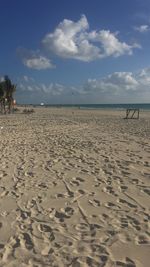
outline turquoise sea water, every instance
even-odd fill
[[[78,104],[70,105],[72,104],[60,105],[44,105],[47,107],[61,107],[59,108],[63,107],[72,108],[72,107],[82,109],[120,109],[118,110],[123,109],[132,108],[144,110],[150,110],[150,102],[149,104],[145,104],[139,103],[141,104]]]

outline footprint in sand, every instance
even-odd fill
[[[134,228],[138,231],[142,230],[141,229],[140,222],[136,219],[132,217],[127,215],[127,217],[129,220],[129,221]]]
[[[127,201],[123,199],[122,199],[117,200],[121,203],[125,204],[130,207],[133,208],[137,208],[137,205],[133,204],[132,203]]]
[[[125,192],[128,188],[127,186],[120,186],[120,190],[121,192]]]
[[[122,184],[123,184],[123,179],[122,179],[118,176],[113,176],[113,180],[117,181],[117,183]]]
[[[118,193],[117,195],[112,186],[108,186],[103,188],[103,192],[110,194],[112,194],[114,196],[118,196]]]
[[[56,199],[59,198],[67,198],[69,196],[67,194],[59,193],[55,195]]]
[[[81,236],[80,237],[80,238],[85,239],[90,236],[92,237],[92,238],[96,236],[97,231],[101,229],[102,227],[101,225],[97,224],[96,224],[80,223],[76,225],[75,228],[77,231],[77,235]]]
[[[127,176],[131,175],[131,173],[127,171],[121,171],[122,175],[126,177],[129,177]]]
[[[78,186],[85,181],[83,178],[77,177],[75,178],[73,178],[73,179],[70,183],[75,185]]]
[[[52,228],[49,226],[45,224],[40,224],[38,227],[39,231],[42,232],[52,232]]]
[[[89,225],[86,223],[80,223],[76,225],[75,228],[77,231],[82,232],[89,232]]]
[[[7,176],[7,172],[1,170],[0,173],[0,179],[6,176]]]
[[[48,187],[46,183],[42,182],[39,184],[38,183],[38,187],[44,189],[48,189]]]
[[[17,237],[11,236],[11,237],[6,245],[3,246],[3,251],[1,255],[2,262],[3,261],[9,261],[7,260],[13,256],[14,258],[15,249],[20,246],[20,239]]]
[[[88,256],[86,257],[85,261],[87,265],[87,266],[91,267],[92,266],[97,267],[101,267],[105,266],[106,263],[108,259],[109,258],[105,255],[100,255],[99,258],[99,260],[96,260],[95,258]]]
[[[116,261],[114,262],[114,266],[119,267],[136,267],[136,265],[134,261],[128,258],[126,258],[126,262],[120,261]]]
[[[82,195],[86,194],[86,191],[85,191],[81,189],[79,189],[78,192]]]
[[[91,244],[91,248],[92,252],[96,255],[102,255],[100,254],[108,256],[109,254],[105,246],[103,245],[95,244]]]
[[[24,232],[25,233],[21,233],[19,237],[21,246],[24,248],[26,248],[28,250],[32,250],[34,247],[34,243],[33,245],[32,239],[29,234]]]
[[[105,203],[105,206],[109,208],[114,208],[114,210],[119,210],[120,208],[120,207],[112,202],[109,202]]]
[[[67,216],[71,217],[74,213],[74,209],[73,208],[68,206],[68,208],[67,206],[64,210],[65,214],[67,214]]]
[[[100,205],[101,205],[99,200],[94,199],[92,200],[87,201],[93,206],[96,207],[100,207]]]
[[[51,218],[55,218],[55,219],[60,221],[58,222],[64,222],[65,218],[66,219],[72,218],[70,217],[74,214],[75,210],[71,207],[67,206],[69,207],[67,207],[63,209],[60,210],[62,211],[57,211],[57,210],[53,208],[52,210],[51,208],[51,212],[50,216]]]
[[[136,237],[135,242],[139,245],[150,245],[150,238],[145,234],[140,234],[140,235]]]
[[[128,228],[129,224],[127,218],[126,217],[122,217],[120,220],[121,226],[121,228]]]
[[[31,217],[31,212],[30,211],[26,211],[22,210],[20,208],[18,209],[20,213],[20,216],[19,217],[23,220],[25,220]]]
[[[138,179],[134,178],[133,180],[132,178],[132,183],[135,184],[139,184],[140,181]]]
[[[148,195],[150,196],[150,188],[146,188],[146,189],[141,190]]]
[[[39,226],[38,224],[38,229],[47,239],[48,237],[48,240],[52,242],[53,240],[54,242],[55,238],[53,231],[51,227],[45,224],[40,224]]]
[[[81,184],[77,181],[75,180],[74,180],[69,183],[77,186],[78,186]]]

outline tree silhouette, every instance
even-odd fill
[[[12,83],[8,76],[6,74],[4,77],[4,81],[1,81],[0,84],[0,99],[1,113],[5,113],[4,114],[8,111],[8,113],[11,113],[13,110],[13,106],[14,100],[13,95],[16,90],[16,85],[12,84]],[[8,108],[6,111],[6,105]]]

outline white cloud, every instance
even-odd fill
[[[27,88],[27,90],[33,92],[34,90],[34,88],[32,86],[28,85]]]
[[[75,22],[65,19],[60,23],[53,33],[48,33],[44,38],[42,42],[45,48],[49,51],[63,58],[69,58],[81,60],[86,62],[105,57],[112,56],[116,57],[122,55],[127,54],[131,55],[134,48],[140,47],[137,44],[129,45],[127,43],[119,41],[116,33],[112,33],[108,30],[102,30],[98,32],[94,31],[89,31],[89,24],[85,15],[83,15],[79,21]]]
[[[132,91],[137,90],[138,85],[138,81],[135,78],[131,72],[116,72],[114,73],[113,73],[104,78],[98,80],[96,79],[89,79],[83,88],[85,92],[91,92],[91,93],[95,92],[99,92],[105,94],[116,95],[126,91]]]
[[[150,99],[150,68],[145,68],[137,73],[127,72],[115,72],[102,78],[98,79],[88,79],[86,83],[79,86],[78,87],[66,86],[62,84],[56,83],[45,84],[45,83],[38,84],[34,81],[28,80],[23,82],[21,79],[20,85],[18,82],[18,90],[17,94],[20,95],[20,99],[26,99],[22,96],[26,96],[27,101],[29,101],[32,95],[33,104],[35,100],[40,103],[42,101],[46,103],[72,103],[73,100],[75,104],[76,103],[91,103],[93,100],[93,103],[103,103],[140,102],[148,102],[148,99]]]
[[[140,48],[140,45],[136,43],[132,44],[128,44],[124,41],[120,41],[118,37],[118,33],[114,32],[114,33],[109,30],[90,31],[88,21],[85,15],[82,15],[80,19],[76,22],[71,20],[65,19],[59,24],[53,32],[47,34],[42,40],[43,48],[50,53],[62,58],[74,59],[82,61],[87,62],[112,56],[113,57],[118,57],[124,55],[132,55],[135,48]],[[34,51],[30,51],[26,49],[22,48],[18,48],[18,52],[20,55],[24,65],[31,69],[42,70],[55,67],[52,63],[50,59],[43,55],[44,49],[41,55],[40,50]],[[142,25],[140,30],[147,31],[147,25]]]
[[[28,76],[24,75],[23,77],[24,81],[28,82],[29,80]]]
[[[28,83],[29,82],[34,82],[34,79],[26,75],[24,75],[22,80]]]
[[[133,48],[138,47],[139,47],[137,44],[129,45],[124,42],[120,42],[117,38],[117,34],[113,33],[112,33],[108,30],[103,30],[99,32],[96,37],[94,38],[100,42],[102,49],[103,47],[103,52],[102,57],[112,56],[117,57],[122,55],[127,54],[131,55],[133,52]]]
[[[105,78],[105,83],[108,84],[106,83],[110,83],[115,86],[116,86],[121,89],[128,90],[135,90],[137,87],[138,83],[136,79],[134,78],[132,73],[130,72],[116,72],[114,73],[110,75],[109,74],[107,78]]]
[[[70,20],[66,20],[66,19],[61,22],[55,30],[54,32],[46,35],[42,42],[46,49],[51,51],[57,55],[58,56],[65,58],[72,58],[81,60],[86,61],[90,61],[97,58],[99,54],[99,48],[91,44],[85,36],[86,34],[86,30],[88,30],[89,26],[88,22],[84,14],[78,22],[74,22]]]
[[[150,68],[146,68],[142,70],[138,73],[137,78],[139,82],[141,85],[142,86],[143,86],[147,87],[150,91],[149,87],[150,89]]]
[[[150,29],[149,25],[139,25],[141,26],[136,27],[138,26],[134,27],[135,30],[141,33],[144,33],[149,31]]]
[[[54,33],[51,33],[47,34],[43,40],[43,44],[50,50],[57,54],[65,57],[75,55],[78,53],[78,47],[74,39],[78,33],[79,34],[82,31],[89,28],[87,20],[85,16],[82,16],[82,17],[78,22],[74,23],[73,21],[64,19],[63,22],[61,22],[55,30]]]
[[[31,82],[31,80],[26,81],[24,82],[26,83],[20,82],[18,85],[19,90],[23,92],[27,91],[25,92],[29,93],[27,92],[32,92],[36,93],[38,92],[45,95],[60,95],[65,92],[66,88],[66,87],[58,83],[51,83],[47,85],[43,83],[39,84],[36,84],[36,82]]]
[[[56,67],[52,64],[51,60],[44,56],[43,56],[39,50],[35,51],[28,50],[24,48],[21,47],[17,49],[17,52],[23,63],[23,64],[29,68],[39,70],[51,68],[52,68]],[[26,76],[24,78],[27,82],[28,77]]]
[[[34,56],[30,58],[24,58],[23,61],[24,65],[28,67],[29,68],[39,70],[45,69],[52,68],[54,67],[50,60],[47,58],[43,56],[37,55],[39,56]]]

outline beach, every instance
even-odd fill
[[[60,267],[116,267],[150,267],[150,233],[149,229],[150,221],[150,111],[141,111],[139,120],[125,120],[125,110],[84,110],[69,108],[40,108],[34,108],[35,113],[27,114],[19,113],[4,115],[0,115],[0,233],[0,267],[41,267],[45,266]]]

